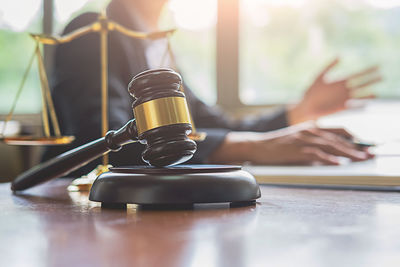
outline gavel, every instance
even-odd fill
[[[64,176],[108,152],[120,150],[123,145],[136,141],[146,145],[145,149],[142,153],[142,159],[150,165],[157,167],[164,167],[182,163],[190,159],[197,149],[196,143],[188,137],[192,129],[189,113],[184,92],[180,90],[182,83],[181,75],[170,69],[156,69],[142,72],[134,77],[129,84],[128,90],[133,99],[133,108],[134,118],[117,131],[111,130],[103,137],[69,151],[36,166],[20,175],[13,182],[10,188],[14,191],[24,190],[54,178]]]

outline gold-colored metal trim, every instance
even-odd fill
[[[27,136],[15,136],[13,137],[4,137],[0,138],[0,141],[10,145],[29,145],[33,146],[35,145],[39,146],[46,145],[65,145],[70,143],[76,138],[73,136],[67,136],[49,137]]]
[[[203,132],[194,132],[194,130],[192,129],[192,134],[191,132],[188,136],[189,140],[190,139],[197,142],[201,142],[205,140],[207,136],[207,133]],[[193,124],[192,123],[192,127],[193,128]]]
[[[100,75],[101,79],[101,120],[102,136],[105,136],[109,128],[108,100],[108,41],[108,31],[107,27],[106,18],[104,14],[99,16],[100,24],[100,49],[101,67],[101,71]],[[107,153],[103,155],[103,166],[106,167],[109,163],[109,158]]]
[[[186,100],[184,97],[166,97],[152,100],[136,106],[133,110],[136,121],[139,136],[140,135],[149,130],[159,127],[167,125],[183,123],[191,123],[190,117]]]
[[[147,33],[134,31],[127,28],[109,19],[103,15],[99,15],[99,20],[89,25],[80,28],[70,33],[63,36],[56,36],[45,34],[38,34],[30,33],[31,37],[38,42],[48,45],[55,45],[67,43],[73,41],[73,40],[92,32],[101,32],[102,30],[109,31],[117,31],[123,34],[132,38],[141,39],[147,39],[154,40],[158,39],[165,38],[169,35],[174,33],[177,29],[171,29],[163,31],[159,31]]]

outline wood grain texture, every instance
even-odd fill
[[[262,186],[262,197],[255,206],[234,208],[224,205],[212,205],[196,206],[194,210],[172,210],[166,211],[144,210],[132,205],[126,210],[101,210],[100,204],[88,201],[86,193],[67,193],[66,187],[71,180],[56,180],[16,195],[11,194],[8,184],[0,184],[0,266],[191,266],[400,266],[400,194],[393,192],[379,192],[308,189]]]

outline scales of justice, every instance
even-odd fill
[[[71,184],[79,189],[86,185],[90,189],[89,200],[101,202],[103,207],[124,208],[128,204],[171,206],[190,205],[198,203],[213,203],[250,204],[260,197],[260,189],[254,177],[239,166],[221,165],[177,165],[190,159],[197,149],[195,141],[200,142],[206,138],[206,134],[196,131],[187,105],[180,75],[171,69],[156,69],[146,71],[135,76],[129,85],[129,92],[134,99],[133,106],[134,118],[117,131],[108,131],[108,32],[115,31],[132,38],[153,40],[167,38],[167,49],[162,61],[168,56],[173,59],[169,38],[176,30],[170,30],[147,33],[133,31],[111,20],[102,12],[95,22],[60,37],[41,34],[30,34],[35,42],[35,49],[18,89],[10,111],[5,121],[0,137],[1,141],[11,145],[62,145],[71,143],[75,137],[62,135],[59,126],[39,45],[56,45],[66,43],[92,32],[100,33],[101,111],[101,131],[103,137],[80,147],[64,153],[21,174],[14,181],[11,187],[14,192],[22,191],[45,181],[66,175],[80,166],[102,156],[104,162],[86,178],[78,178]],[[5,129],[12,116],[35,57],[37,58],[41,87],[44,136],[20,136],[8,137],[4,136]],[[143,160],[152,166],[113,167],[109,165],[108,152],[117,151],[125,144],[137,141],[147,145],[142,155]],[[54,130],[54,135],[50,135],[50,119]]]

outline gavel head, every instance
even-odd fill
[[[133,108],[138,134],[139,141],[147,146],[142,154],[142,159],[149,164],[158,167],[168,166],[182,163],[190,159],[193,155],[197,148],[196,143],[188,138],[188,134],[191,132],[192,128],[190,117],[184,93],[180,90],[182,85],[182,80],[180,75],[172,70],[168,69],[156,69],[143,72],[135,76],[129,84],[128,91],[134,99]]]

